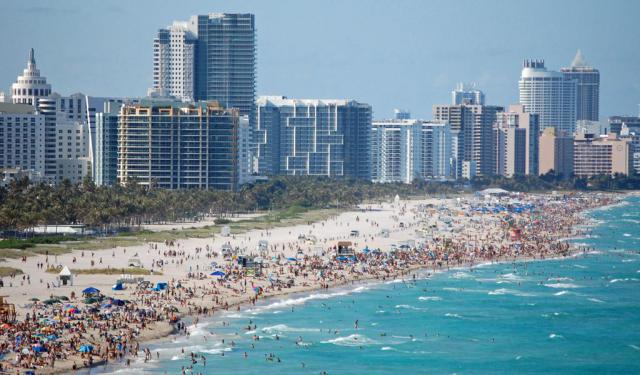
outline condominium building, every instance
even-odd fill
[[[519,104],[509,106],[508,111],[502,112],[497,114],[496,123],[496,128],[513,128],[524,129],[525,140],[524,159],[525,164],[524,171],[520,174],[533,175],[537,175],[539,169],[538,165],[539,157],[539,138],[540,134],[539,123],[539,116],[536,114],[528,113],[523,105]],[[506,132],[513,135],[520,134],[519,132]],[[497,171],[502,169],[497,166]]]
[[[449,125],[441,122],[433,122],[411,119],[373,121],[371,129],[371,181],[380,183],[397,182],[410,183],[416,179],[450,179],[451,145],[451,134]]]
[[[40,71],[37,69],[34,50],[35,49],[31,48],[29,54],[27,62],[27,66],[22,75],[18,76],[16,82],[12,84],[11,93],[12,102],[18,104],[26,104],[36,106],[39,98],[43,98],[51,94],[51,85],[47,83],[46,78],[40,75]]]
[[[452,137],[455,138],[454,144],[456,164],[454,169],[456,173],[456,179],[462,176],[457,172],[462,171],[462,164],[466,161],[471,161],[475,163],[467,163],[467,168],[473,167],[478,169],[466,175],[491,175],[495,173],[493,146],[493,125],[497,118],[497,113],[504,111],[504,107],[487,105],[471,105],[463,104],[459,105],[433,105],[434,120],[446,122],[451,126]]]
[[[600,75],[598,69],[588,66],[580,50],[578,50],[574,59],[570,67],[562,68],[561,71],[565,78],[569,80],[575,80],[577,84],[576,89],[576,119],[579,120],[599,121],[599,91]]]
[[[170,27],[159,30],[153,44],[153,92],[162,97],[173,97],[185,101],[192,101],[194,97],[195,67],[197,31],[195,25],[189,22],[174,22]]]
[[[451,104],[456,105],[466,104],[469,105],[485,105],[485,96],[483,92],[479,89],[475,83],[469,84],[462,83],[458,83],[455,90],[451,91],[452,100]]]
[[[507,177],[512,177],[516,175],[526,175],[526,165],[527,155],[526,151],[527,139],[527,132],[525,128],[511,127],[497,127],[494,129],[495,151],[496,155],[495,158],[496,174]]]
[[[28,104],[22,104],[0,103],[0,170],[13,169],[17,169],[40,176],[44,176],[44,168],[45,156],[44,152],[45,134],[45,117],[37,112],[33,106]]]
[[[552,127],[568,133],[574,133],[576,124],[576,99],[577,81],[559,72],[547,70],[543,60],[525,60],[523,66],[521,77],[519,81],[519,103],[525,106],[527,112],[539,115],[539,123],[541,129]]]
[[[144,100],[137,104],[126,104],[121,107],[118,117],[117,179],[124,184],[132,180],[147,186],[171,189],[210,188],[225,190],[235,190],[238,182],[238,129],[239,117],[237,109],[225,109],[216,102],[207,102],[187,103],[163,100]]]
[[[371,149],[370,132],[372,111],[370,105],[351,100],[288,99],[282,96],[262,96],[257,100],[258,126],[256,134],[257,144],[258,173],[265,175],[293,175],[346,176],[370,180],[370,153]]]
[[[597,175],[614,175],[616,174],[629,175],[633,168],[632,150],[631,142],[627,139],[620,139],[614,132],[606,136],[598,136],[590,134],[577,134],[574,140],[574,174],[579,177],[591,177]]]
[[[552,171],[561,176],[568,178],[572,176],[574,171],[574,140],[573,135],[558,130],[554,128],[545,128],[541,135],[539,142],[539,175],[543,175]]]

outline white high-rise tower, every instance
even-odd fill
[[[39,98],[45,97],[51,94],[51,85],[47,83],[45,77],[40,76],[40,71],[37,69],[34,54],[34,49],[31,48],[27,64],[27,68],[23,70],[23,74],[17,78],[16,82],[12,84],[11,93],[13,103],[18,104],[27,104],[37,106],[37,102]]]
[[[576,121],[576,98],[577,82],[565,76],[559,72],[547,70],[544,64],[544,60],[525,60],[523,66],[521,77],[519,81],[519,102],[524,105],[526,112],[539,115],[539,124],[541,130],[549,127],[553,127],[561,131],[565,131],[570,134],[575,131]]]
[[[194,81],[196,31],[193,23],[185,22],[174,22],[171,26],[165,29],[160,29],[157,36],[154,40],[153,88],[151,92],[159,96],[174,97],[183,101],[190,101],[194,99]]]

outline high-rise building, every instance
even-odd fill
[[[450,123],[453,141],[453,148],[457,153],[453,156],[456,160],[454,168],[456,178],[461,177],[460,172],[465,161],[472,161],[475,163],[466,163],[467,168],[478,168],[474,171],[470,171],[467,175],[482,175],[486,176],[495,174],[493,146],[493,125],[497,117],[497,113],[505,111],[503,107],[487,105],[437,105],[433,106],[434,120]]]
[[[608,122],[609,120],[609,126],[610,132],[620,134],[623,127],[627,127],[631,132],[635,132],[636,134],[640,134],[640,116],[610,116]]]
[[[258,173],[262,175],[301,175],[346,176],[368,180],[370,176],[370,131],[372,111],[370,105],[350,100],[289,99],[282,96],[264,96],[257,99],[258,116],[257,141]]]
[[[0,170],[7,169],[19,169],[23,171],[29,171],[33,174],[42,177],[44,174],[44,168],[45,156],[44,152],[45,134],[45,117],[37,112],[34,106],[27,104],[22,104],[0,103]]]
[[[533,175],[538,175],[539,147],[539,115],[528,113],[525,109],[523,105],[519,104],[510,105],[508,111],[497,114],[496,124],[496,128],[513,128],[524,129],[525,139],[525,170],[520,174]]]
[[[373,121],[371,131],[371,175],[372,181],[381,183],[396,182],[410,183],[415,179],[450,179],[451,137],[449,125],[441,122],[431,122],[412,119]]]
[[[400,109],[396,108],[395,110],[394,108],[394,118],[397,120],[407,120],[411,118],[411,114],[409,110]]]
[[[527,137],[527,132],[525,128],[497,126],[494,130],[495,134],[494,138],[495,142],[495,164],[496,168],[495,173],[502,176],[509,177],[526,174],[526,165],[527,155],[526,151]]]
[[[577,82],[576,93],[576,119],[579,120],[599,121],[599,91],[600,75],[598,70],[587,65],[585,60],[580,50],[578,50],[574,59],[570,67],[562,68],[561,71],[567,80],[574,80]]]
[[[195,24],[187,22],[174,22],[170,27],[159,30],[157,36],[154,40],[153,65],[153,93],[162,97],[173,97],[185,101],[190,101],[194,100],[195,66],[196,36],[197,32]]]
[[[30,51],[27,63],[27,68],[24,70],[22,75],[17,78],[16,82],[12,84],[11,91],[12,102],[18,104],[27,104],[37,106],[38,100],[51,94],[51,85],[47,83],[46,78],[40,75],[40,71],[37,69],[36,65],[34,49],[32,48]]]
[[[574,140],[573,135],[563,132],[551,127],[544,129],[540,137],[539,146],[539,175],[543,175],[552,171],[564,178],[568,178],[572,176],[574,171]]]
[[[606,136],[598,136],[591,134],[577,134],[574,140],[574,174],[579,177],[591,177],[597,175],[614,175],[616,174],[629,175],[633,168],[632,150],[631,142],[627,139],[620,139],[616,133],[612,133]]]
[[[483,92],[479,89],[475,83],[469,84],[462,83],[458,83],[455,90],[451,91],[452,99],[451,104],[456,105],[466,104],[469,105],[485,105],[485,96]]]
[[[550,127],[570,133],[575,132],[576,120],[576,97],[577,81],[559,72],[547,70],[544,64],[544,60],[525,60],[523,66],[521,77],[519,83],[519,103],[523,105],[527,112],[539,115],[540,130]]]
[[[93,179],[95,184],[99,186],[111,186],[117,184],[117,170],[118,160],[117,156],[118,148],[118,122],[120,109],[123,104],[107,103],[101,112],[96,113],[95,120],[95,142],[93,164],[94,164],[93,173]]]
[[[225,190],[236,190],[238,181],[238,129],[239,117],[237,109],[225,109],[216,102],[185,103],[176,101],[158,100],[144,100],[137,104],[126,104],[121,107],[118,118],[118,129],[117,174],[119,182],[125,184],[129,181],[134,180],[143,185],[170,189],[209,188]]]

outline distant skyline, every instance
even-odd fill
[[[581,49],[588,64],[601,70],[600,119],[617,114],[638,115],[640,96],[640,51],[637,47],[640,36],[637,17],[640,12],[640,2],[630,1],[519,1],[329,1],[195,1],[167,2],[147,0],[129,2],[88,0],[50,1],[5,1],[0,16],[1,47],[0,72],[0,91],[8,93],[11,85],[25,67],[30,47],[35,48],[38,67],[56,92],[66,95],[79,92],[95,96],[144,96],[152,83],[152,44],[158,29],[193,15],[220,12],[247,12],[256,14],[258,49],[257,95],[285,95],[292,98],[348,98],[372,104],[375,118],[392,118],[394,108],[409,109],[414,117],[430,119],[432,104],[448,104],[457,82],[476,82],[486,95],[486,103],[507,106],[518,101],[518,84],[523,58],[544,59],[548,69],[556,70],[570,65],[577,49]]]

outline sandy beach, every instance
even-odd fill
[[[568,255],[576,251],[560,239],[580,235],[575,226],[584,222],[581,211],[615,202],[616,196],[584,194],[569,197],[544,195],[523,195],[498,198],[467,195],[449,199],[432,198],[361,205],[356,209],[319,222],[267,230],[253,230],[240,234],[170,241],[95,251],[77,251],[62,255],[8,259],[3,265],[23,269],[24,275],[4,278],[0,294],[16,306],[18,323],[30,319],[32,325],[6,330],[0,338],[3,368],[24,372],[29,366],[35,366],[37,373],[64,373],[72,369],[139,355],[152,355],[144,351],[144,342],[174,334],[185,334],[186,330],[179,318],[186,316],[209,316],[222,309],[232,309],[257,300],[278,295],[333,287],[358,280],[377,279],[381,280],[406,275],[419,268],[438,270],[493,261],[548,258]],[[59,286],[58,273],[47,273],[46,269],[67,267],[72,270],[99,268],[127,268],[135,260],[143,268],[160,274],[140,276],[86,274],[73,274],[73,285]],[[46,357],[24,349],[24,343],[16,343],[16,332],[29,333],[42,326],[43,319],[60,318],[51,324],[58,337],[49,343],[31,339],[31,345],[60,347]],[[112,299],[89,304],[80,296],[91,286]],[[238,264],[239,256],[262,263],[262,276],[252,276],[250,270]],[[111,290],[117,279],[141,276],[149,284],[123,283],[124,290]],[[53,296],[68,296],[71,300],[46,306],[41,303]],[[339,241],[349,241],[348,251],[339,254],[336,248]],[[105,302],[115,301],[127,301],[123,307],[105,306]],[[82,354],[75,349],[82,345],[92,345],[90,352]],[[86,327],[77,327],[86,317],[92,317],[92,324]],[[51,356],[61,356],[51,367]],[[61,346],[53,343],[58,340],[65,342]],[[181,223],[172,226],[180,229]]]

